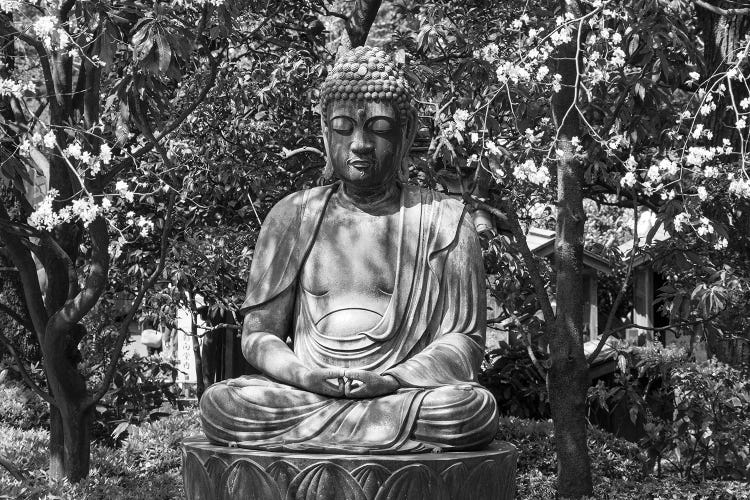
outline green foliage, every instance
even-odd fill
[[[739,371],[712,359],[703,365],[691,363],[676,367],[671,371],[669,382],[674,410],[670,418],[654,418],[645,425],[647,436],[642,442],[652,453],[651,462],[664,459],[685,477],[750,479],[750,380],[742,377]]]
[[[145,357],[133,356],[120,361],[117,371],[113,379],[113,386],[95,408],[97,413],[94,425],[94,437],[117,440],[122,438],[125,432],[132,430],[135,425],[164,416],[165,412],[175,405],[179,390],[175,384],[178,369],[156,356]]]
[[[549,399],[544,378],[540,375],[530,358],[525,347],[519,346],[512,348],[503,342],[500,348],[490,351],[486,354],[483,369],[478,378],[479,383],[492,392],[497,402],[499,414],[527,418],[546,418],[550,417]],[[542,364],[546,364],[547,356],[537,349],[535,354]]]
[[[65,481],[50,482],[44,471],[47,465],[46,448],[48,441],[47,433],[39,430],[24,431],[0,425],[0,452],[25,473],[28,477],[22,482],[14,480],[0,467],[0,498],[29,499],[53,498],[76,499],[161,500],[182,498],[181,458],[179,446],[181,438],[199,433],[197,410],[179,412],[159,421],[146,423],[133,429],[122,447],[116,448],[100,445],[92,446],[92,471],[89,477],[74,486]]]
[[[42,427],[47,424],[49,417],[49,409],[48,404],[22,382],[3,380],[0,384],[0,423],[18,428],[23,430]]]
[[[645,459],[643,451],[638,445],[615,437],[611,434],[593,427],[588,427],[588,441],[594,478],[594,498],[618,500],[667,499],[706,499],[729,500],[749,498],[746,483],[738,481],[721,481],[710,479],[695,481],[669,475],[659,477],[644,473],[642,463]],[[557,497],[555,484],[557,461],[555,457],[554,428],[551,421],[536,421],[510,417],[501,419],[498,438],[508,441],[519,449],[516,485],[516,497],[528,500],[546,500]]]
[[[664,467],[674,471],[686,479],[697,478],[741,479],[750,477],[750,380],[742,376],[741,372],[714,359],[701,364],[687,361],[683,350],[658,346],[645,348],[632,348],[620,354],[620,373],[616,374],[614,383],[608,386],[601,382],[589,390],[589,403],[592,408],[600,407],[612,412],[618,405],[628,409],[632,423],[641,422],[645,435],[639,442],[647,452],[646,469],[662,471]]]

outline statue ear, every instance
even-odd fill
[[[328,134],[328,129],[324,115],[321,111],[321,127],[324,145],[325,159],[326,163],[322,175],[325,180],[329,180],[333,178],[333,174],[334,174],[332,165],[330,161],[329,151]]]
[[[408,170],[409,166],[407,157],[411,149],[417,133],[418,118],[415,110],[412,107],[409,111],[409,115],[407,118],[407,124],[403,139],[402,147],[403,149],[401,165],[399,177],[402,182],[406,182],[408,179]]]

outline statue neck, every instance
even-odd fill
[[[377,186],[365,188],[354,186],[350,184],[342,182],[342,186],[338,194],[339,200],[342,205],[361,210],[368,213],[389,211],[389,209],[396,208],[400,205],[401,188],[394,178],[386,183]]]

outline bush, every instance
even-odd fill
[[[6,379],[0,382],[0,423],[23,429],[28,429],[42,427],[48,425],[49,417],[49,406],[43,399],[19,381],[11,381]]]
[[[640,465],[645,457],[643,451],[638,445],[616,437],[609,433],[590,426],[587,434],[594,481],[594,498],[618,500],[667,499],[704,499],[729,500],[750,498],[746,483],[738,481],[725,481],[709,480],[698,482],[677,477],[655,477],[645,473]],[[516,498],[527,500],[545,500],[556,498],[555,482],[557,464],[555,454],[553,425],[551,421],[535,421],[511,417],[501,418],[498,438],[511,442],[520,451],[516,477]]]
[[[639,441],[648,454],[644,463],[646,471],[670,467],[685,479],[696,477],[733,479],[750,478],[750,380],[743,377],[740,371],[715,360],[699,363],[686,361],[685,352],[675,347],[664,348],[656,344],[645,348],[628,348],[620,351],[620,370],[610,387],[601,382],[589,391],[590,408],[601,407],[611,412],[619,406],[628,408],[631,420],[642,424],[643,438]]]
[[[702,364],[690,363],[673,369],[670,374],[671,402],[674,409],[671,415],[666,418],[655,416],[645,424],[647,435],[641,442],[651,451],[650,463],[658,463],[664,459],[688,479],[696,475],[702,478],[730,478],[737,479],[750,478],[750,380],[743,378],[738,370],[714,359]]]
[[[46,473],[48,454],[48,432],[39,430],[25,431],[0,425],[0,452],[27,475],[24,481],[14,480],[4,469],[0,468],[0,498],[27,499],[55,498],[70,499],[161,500],[182,498],[181,456],[180,442],[183,438],[200,432],[198,412],[194,409],[186,412],[179,412],[160,420],[133,427],[122,447],[114,448],[98,444],[92,446],[92,468],[89,477],[74,486],[65,481],[50,483]]]
[[[176,367],[157,356],[142,357],[134,356],[120,360],[117,371],[113,379],[113,386],[97,405],[93,433],[96,438],[112,444],[119,442],[133,426],[168,415],[176,405],[176,400],[180,393],[175,383],[178,371]]]
[[[550,418],[549,399],[545,381],[534,366],[525,347],[521,346],[512,347],[503,342],[499,348],[488,352],[485,357],[485,362],[482,370],[478,377],[478,381],[494,395],[501,415],[529,418]],[[548,363],[546,354],[537,350],[534,355],[544,364]]]

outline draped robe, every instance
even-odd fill
[[[484,274],[479,243],[471,219],[461,203],[437,193],[408,185],[402,186],[397,239],[396,282],[391,300],[379,322],[368,330],[334,337],[318,330],[299,282],[306,258],[314,244],[329,198],[339,188],[337,184],[296,193],[276,204],[264,223],[256,247],[242,313],[251,314],[254,308],[268,303],[292,286],[296,291],[294,311],[279,312],[294,315],[293,329],[279,336],[291,338],[294,352],[306,366],[323,368],[338,367],[363,369],[394,376],[402,386],[396,393],[369,399],[330,398],[277,382],[261,375],[247,376],[213,385],[205,392],[200,405],[205,434],[214,443],[271,450],[367,453],[419,452],[429,449],[471,449],[493,440],[497,425],[496,403],[490,393],[476,384],[476,377],[483,353],[486,319]]]

